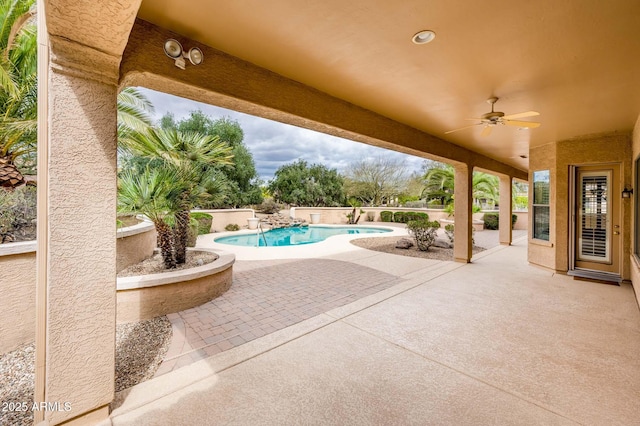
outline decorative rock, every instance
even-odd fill
[[[414,245],[414,244],[411,240],[406,238],[401,238],[403,239],[398,240],[395,247],[401,249],[408,249]]]
[[[308,226],[308,223],[304,220],[295,218],[287,217],[281,214],[277,213],[269,216],[261,220],[261,223],[267,225],[272,229],[292,227]]]
[[[453,244],[446,240],[438,238],[434,241],[433,246],[436,247],[442,248],[446,248],[448,249],[453,248]]]

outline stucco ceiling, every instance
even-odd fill
[[[594,133],[631,131],[640,111],[640,2],[636,0],[545,0],[534,2],[527,0],[502,1],[402,0],[349,1],[239,0],[143,0],[138,17],[322,91],[521,169],[528,169],[528,147]],[[491,109],[485,101],[491,96],[500,97],[495,109],[510,114],[532,110],[538,111],[541,116],[523,119],[543,123],[538,129],[522,130],[516,127],[496,126],[488,137],[481,137],[482,125],[450,134],[444,132],[473,123],[465,119],[478,117]],[[435,41],[425,45],[412,44],[411,37],[425,28],[437,33]]]

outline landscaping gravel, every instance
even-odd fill
[[[33,415],[30,409],[33,400],[34,388],[35,352],[35,343],[30,343],[22,346],[13,351],[0,355],[0,403],[2,403],[2,407],[0,407],[0,425],[10,425],[20,426],[33,424]],[[24,411],[16,411],[14,406],[8,404],[21,404],[26,402],[29,409]]]
[[[163,359],[170,345],[172,336],[172,325],[165,315],[149,320],[134,323],[118,325],[116,331],[116,357],[115,380],[115,392],[120,391],[152,378]]]
[[[449,249],[436,247],[430,247],[428,251],[422,251],[417,248],[414,241],[414,246],[408,249],[402,249],[396,248],[396,244],[402,237],[371,237],[351,240],[351,243],[359,247],[375,251],[399,255],[406,256],[445,261],[453,261],[453,249]],[[473,253],[475,254],[485,250],[483,247],[473,246]]]
[[[148,379],[152,378],[167,352],[172,336],[172,326],[166,315],[152,319],[135,323],[118,325],[116,329],[116,355],[115,384],[116,392],[123,390]],[[20,426],[33,425],[33,416],[30,408],[33,401],[34,385],[35,344],[31,343],[22,346],[13,351],[0,355],[0,403],[7,404],[7,409],[9,403],[27,403],[29,410],[25,411],[6,410],[0,410],[0,425]]]
[[[218,259],[218,255],[214,253],[206,251],[187,251],[186,262],[173,269],[165,269],[161,254],[157,253],[151,257],[139,263],[130,266],[122,271],[118,272],[117,276],[120,277],[136,276],[141,275],[167,272],[196,267],[210,263]]]

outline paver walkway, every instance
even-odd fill
[[[233,285],[225,294],[203,305],[167,316],[174,326],[174,333],[179,333],[156,375],[160,375],[286,327],[392,286],[401,282],[401,278],[369,268],[335,260],[319,259],[303,259],[290,261],[247,261],[234,265]]]
[[[170,348],[156,374],[161,375],[297,323],[314,316],[349,303],[393,286],[403,281],[402,273],[390,274],[375,268],[327,258],[321,259],[297,259],[250,261],[237,261],[234,265],[233,285],[225,294],[209,302],[194,308],[168,315],[173,327],[174,334]],[[497,231],[484,231],[476,234],[476,244],[488,248],[498,245]],[[427,268],[435,262],[431,260],[411,259]],[[527,231],[514,231],[515,239]]]

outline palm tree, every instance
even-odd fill
[[[173,189],[172,203],[176,206],[175,221],[174,247],[176,263],[181,265],[186,259],[186,249],[190,216],[190,211],[197,203],[199,199],[207,196],[206,187],[212,179],[212,166],[232,164],[232,148],[216,136],[204,135],[193,132],[180,132],[174,129],[160,129],[150,128],[142,132],[132,132],[123,142],[123,149],[131,154],[152,159],[161,160],[161,167],[170,170],[176,178],[171,182]]]
[[[474,172],[472,180],[473,190],[472,196],[476,205],[481,205],[483,200],[494,206],[499,199],[499,180],[497,176],[481,172]]]
[[[34,173],[36,164],[37,134],[37,47],[36,4],[35,0],[1,0],[0,5],[0,101],[0,187],[14,188],[26,182],[22,172]],[[152,105],[140,92],[132,88],[125,88],[118,96],[118,138],[126,138],[131,130],[141,131],[152,124],[149,115],[153,110]]]
[[[12,188],[24,183],[24,177],[18,168],[33,168],[35,164],[37,104],[37,47],[35,15],[35,0],[5,0],[0,3],[0,16],[2,20],[0,27],[0,186]]]
[[[137,213],[143,214],[153,222],[158,236],[158,243],[164,263],[166,269],[176,268],[176,264],[173,247],[172,229],[167,222],[175,212],[175,207],[170,200],[174,198],[172,183],[177,177],[168,169],[151,169],[147,168],[141,173],[137,173],[131,170],[125,171],[119,176],[118,185],[118,212],[126,214]]]
[[[427,200],[438,199],[442,205],[447,205],[451,203],[453,199],[454,191],[455,172],[452,166],[448,165],[441,165],[443,166],[434,167],[428,170],[424,177],[425,185],[421,196]]]
[[[118,135],[118,140],[122,142],[133,132],[140,132],[145,130],[153,124],[150,115],[154,113],[154,108],[150,101],[137,89],[130,87],[126,87],[118,94],[117,103]]]
[[[425,185],[421,196],[428,199],[438,199],[444,205],[450,204],[453,200],[454,191],[455,173],[454,168],[449,164],[429,169],[424,177]],[[495,203],[499,198],[499,180],[496,176],[481,172],[473,172],[472,183],[472,196],[474,203],[479,205],[482,200],[486,200],[490,203]]]

